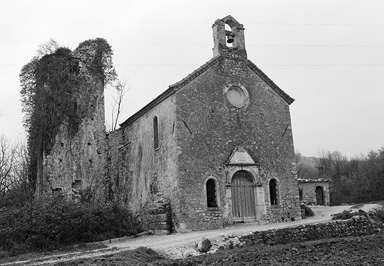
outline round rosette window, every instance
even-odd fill
[[[248,100],[248,94],[246,90],[238,86],[231,86],[227,89],[226,93],[226,97],[229,103],[233,106],[238,108],[242,108],[243,107],[247,104]]]

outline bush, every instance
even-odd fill
[[[378,219],[380,221],[384,223],[384,207],[379,207],[381,208],[376,208],[374,211],[375,215]]]
[[[42,200],[20,207],[9,207],[0,209],[0,238],[5,240],[0,242],[0,249],[9,252],[14,255],[20,253],[32,251],[52,250],[64,246],[81,243],[97,241],[118,237],[135,234],[141,231],[140,227],[128,210],[122,206],[116,203],[77,203],[60,198]]]
[[[368,217],[367,213],[364,211],[360,209],[357,211],[353,212],[350,210],[344,210],[343,212],[330,215],[332,216],[332,220],[346,220],[352,218],[354,216],[363,216]]]
[[[305,217],[310,217],[315,216],[314,212],[313,211],[310,207],[306,206],[304,206],[305,213]]]

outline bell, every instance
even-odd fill
[[[227,43],[233,43],[234,41],[234,34],[230,34],[229,36],[228,34]]]

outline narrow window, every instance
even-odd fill
[[[302,202],[303,198],[303,188],[299,188],[299,198]]]
[[[153,125],[154,141],[154,149],[158,149],[159,147],[159,134],[158,129],[159,131],[158,122],[158,118],[156,115],[153,119]]]
[[[273,205],[277,205],[278,203],[278,190],[277,183],[276,179],[271,179],[269,183],[270,200],[270,204]]]
[[[207,203],[207,207],[217,207],[216,194],[216,187],[215,180],[213,179],[209,179],[206,183],[206,187]]]
[[[52,193],[53,197],[61,197],[62,195],[62,188],[54,188],[53,190],[52,188]]]

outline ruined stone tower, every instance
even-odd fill
[[[105,122],[104,99],[104,83],[102,79],[90,71],[89,67],[95,59],[96,53],[96,47],[94,43],[90,43],[89,45],[78,48],[73,52],[73,58],[78,58],[78,72],[76,75],[81,76],[83,81],[74,93],[73,97],[75,106],[74,110],[80,119],[77,130],[73,136],[70,132],[69,123],[64,121],[57,132],[53,146],[49,154],[44,154],[42,171],[38,175],[37,194],[50,195],[62,195],[76,200],[81,197],[93,198],[102,196],[105,177]]]

